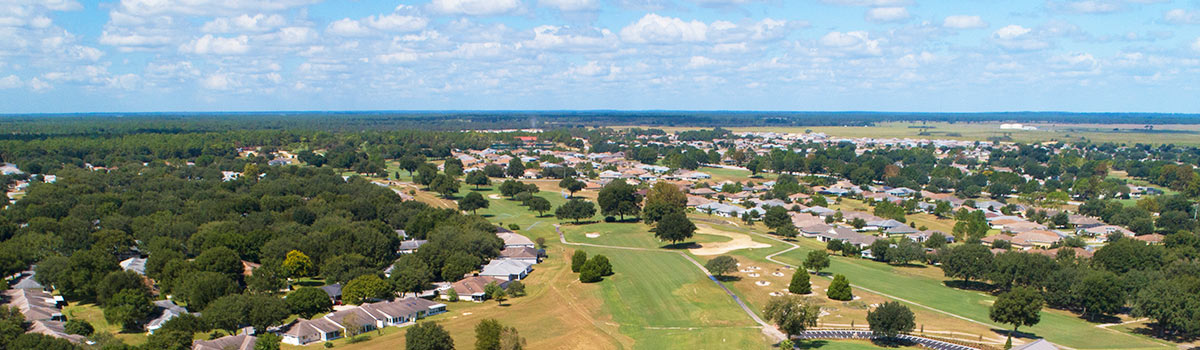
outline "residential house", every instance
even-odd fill
[[[416,252],[420,247],[428,242],[427,240],[405,240],[401,242],[401,243],[397,251],[398,254],[411,254]]]
[[[330,298],[334,305],[340,305],[342,296],[342,286],[339,282],[334,284],[320,287],[320,289],[326,293]]]
[[[489,276],[471,276],[451,284],[451,287],[461,300],[469,300],[477,302],[481,302],[487,300],[485,289],[488,284],[495,283],[502,287],[507,288],[509,281]],[[449,295],[444,293],[440,297],[445,300],[449,300]]]
[[[423,299],[410,297],[401,300],[376,302],[338,311],[320,318],[315,318],[310,320],[300,319],[289,326],[285,326],[286,330],[281,335],[284,343],[294,345],[303,345],[315,342],[322,342],[337,339],[345,336],[347,330],[353,329],[359,331],[378,329],[391,326],[404,326],[412,324],[417,320],[425,317],[446,312],[446,305]]]
[[[747,209],[727,204],[716,202],[711,202],[696,206],[697,210],[701,212],[716,214],[723,217],[740,217]]]
[[[536,248],[536,244],[528,238],[505,228],[498,228],[496,235],[503,240],[505,248],[516,247],[521,247]]]
[[[152,334],[158,329],[162,327],[169,320],[184,314],[190,313],[184,308],[175,304],[172,300],[158,300],[153,302],[155,309],[154,318],[147,322],[146,327],[147,331]]]
[[[505,247],[500,253],[500,258],[503,259],[514,260],[524,262],[532,265],[540,263],[543,252],[537,249],[525,246]]]
[[[1114,233],[1119,233],[1127,237],[1131,237],[1135,235],[1133,232],[1123,227],[1112,225],[1101,225],[1099,226],[1094,226],[1081,229],[1077,232],[1081,234],[1097,237],[1105,237]]]
[[[256,341],[256,337],[245,334],[240,334],[236,335],[231,335],[211,340],[193,340],[192,350],[254,350]]]
[[[147,259],[134,257],[123,260],[119,262],[119,266],[125,271],[131,271],[144,276],[146,272],[145,266]]]
[[[532,270],[532,264],[522,261],[503,259],[494,259],[484,266],[479,275],[482,276],[489,276],[510,281],[524,279]]]

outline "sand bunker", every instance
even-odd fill
[[[588,238],[597,238],[601,235],[598,233],[588,233],[584,235]]]
[[[769,286],[771,283],[767,281],[756,281],[755,284],[759,286]]]
[[[772,275],[776,277],[783,277],[785,274],[781,272],[773,272]]]
[[[770,247],[769,244],[754,242],[750,236],[745,234],[731,232],[715,229],[707,225],[697,225],[696,233],[729,237],[732,240],[725,242],[703,243],[700,248],[690,249],[693,254],[702,256],[719,255],[732,251],[741,249],[764,248]]]
[[[781,296],[784,295],[783,293],[779,292],[770,292],[769,295],[773,297]]]
[[[759,277],[761,276],[757,273],[750,273],[746,276],[753,278]]]
[[[493,199],[501,199],[503,198],[499,195],[497,194],[492,194],[488,195],[488,198]]]

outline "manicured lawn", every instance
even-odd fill
[[[943,285],[940,269],[933,267],[896,267],[881,263],[858,259],[834,257],[829,272],[846,275],[852,284],[899,297],[914,302],[992,325],[999,329],[1008,329],[1008,326],[995,324],[988,317],[989,306],[995,299],[989,294],[950,288]],[[1166,346],[1137,336],[1099,328],[1069,313],[1048,309],[1042,313],[1041,323],[1032,327],[1022,327],[1022,332],[1027,332],[1059,344],[1076,348],[1101,349],[1161,348]],[[809,250],[821,249],[824,245],[812,240],[802,239],[802,248],[777,257],[777,259],[792,264],[800,264]]]
[[[744,183],[748,180],[757,183],[770,181],[776,178],[778,174],[770,173],[759,173],[757,178],[751,178],[752,174],[749,170],[742,170],[722,168],[712,167],[700,167],[697,171],[709,174],[713,177],[707,182],[714,184],[725,181],[731,181]]]
[[[604,308],[620,326],[621,333],[634,338],[636,349],[666,349],[718,348],[739,349],[764,348],[768,345],[756,325],[728,296],[688,261],[675,253],[619,250],[587,247],[588,255],[603,254],[612,260],[616,274],[597,284],[600,288],[599,295],[604,299]]]
[[[69,320],[74,319],[79,320],[83,320],[91,324],[97,334],[105,333],[114,335],[117,338],[130,345],[139,345],[145,343],[147,338],[146,333],[124,333],[119,325],[112,325],[107,322],[103,315],[103,310],[98,306],[94,304],[81,304],[77,302],[72,302],[63,309],[62,313]]]

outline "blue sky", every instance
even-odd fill
[[[574,109],[962,111],[1068,111],[1200,113],[1200,0],[945,0],[388,0],[0,0],[0,113],[311,110]]]

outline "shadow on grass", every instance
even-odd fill
[[[586,225],[591,224],[598,223],[601,221],[595,220],[591,220],[589,221],[567,222],[570,224],[578,226]]]
[[[731,282],[740,281],[742,278],[738,276],[722,275],[718,276],[712,276],[715,278],[719,281],[724,282]]]
[[[944,285],[951,288],[974,291],[990,292],[995,289],[992,285],[984,282],[976,281],[952,280],[948,280],[943,282]]]
[[[1032,333],[1020,331],[1015,332],[1010,329],[1004,329],[992,328],[991,330],[995,333],[1003,337],[1007,337],[1011,335],[1012,338],[1017,339],[1022,339],[1030,341],[1041,339],[1036,333]]]
[[[873,345],[886,348],[892,348],[905,346],[905,347],[918,345],[916,343],[911,341],[895,338],[878,338],[870,340]]]
[[[1133,333],[1150,337],[1178,343],[1183,343],[1197,340],[1200,337],[1190,336],[1179,334],[1174,334],[1167,330],[1166,330],[1154,323],[1146,323],[1140,327],[1128,329]],[[1200,348],[1190,348],[1193,349],[1200,349]]]
[[[827,340],[813,340],[795,339],[794,342],[796,349],[819,349],[831,343]]]
[[[691,249],[700,248],[701,246],[700,244],[693,242],[680,242],[682,243],[677,243],[660,246],[660,248],[665,249]]]

